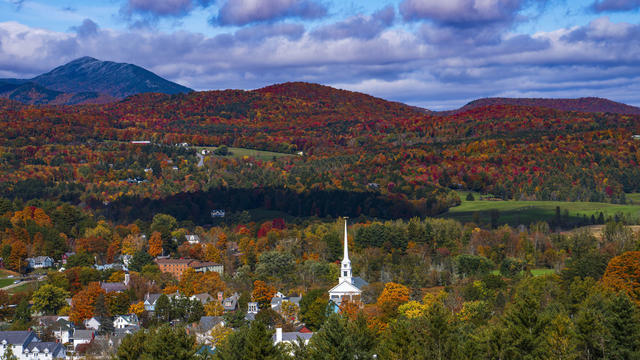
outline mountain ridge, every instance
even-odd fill
[[[563,111],[573,111],[593,113],[613,113],[629,115],[640,115],[640,108],[619,102],[604,98],[594,97],[568,98],[518,98],[490,97],[477,99],[470,102],[460,108],[453,110],[433,112],[436,115],[447,115],[458,114],[470,110],[481,107],[500,105],[527,106],[542,107]]]
[[[77,59],[30,79],[0,79],[0,97],[16,100],[26,104],[37,105],[70,105],[86,103],[102,103],[120,100],[132,95],[151,92],[170,94],[188,93],[194,90],[165,79],[137,65],[107,61],[103,61],[86,56]]]

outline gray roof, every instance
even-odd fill
[[[94,334],[94,331],[92,330],[80,330],[76,329],[73,334],[73,338],[76,339],[81,340],[85,340],[92,339]]]
[[[313,333],[291,332],[283,332],[282,335],[282,341],[285,341],[290,342],[295,341],[299,338],[303,340],[310,340],[311,338],[314,334]],[[273,341],[275,341],[276,337],[275,333],[272,337]]]
[[[352,277],[352,284],[357,288],[361,290],[362,290],[363,287],[369,285],[369,283],[363,279],[359,277]]]
[[[205,304],[213,300],[214,298],[210,295],[207,293],[203,293],[199,294],[196,294],[192,296],[203,304]]]
[[[101,288],[107,292],[122,292],[127,290],[129,288],[123,283],[119,282],[113,283],[112,283],[105,282],[101,283]]]
[[[275,310],[280,310],[281,305],[283,301],[288,301],[293,303],[299,306],[299,302],[300,302],[302,298],[298,296],[299,297],[276,297],[272,298],[271,303],[271,307]]]
[[[34,340],[39,341],[36,335],[33,331],[0,331],[0,342],[5,341],[9,344],[19,346],[24,346],[28,343]]]
[[[198,325],[199,330],[203,332],[206,332],[210,330],[221,322],[224,321],[223,317],[219,316],[202,316]]]
[[[223,300],[223,304],[224,310],[231,311],[236,310],[237,306],[237,302],[240,296],[236,293],[235,292],[232,296],[227,298]]]
[[[132,334],[137,332],[140,330],[140,326],[134,325],[129,325],[131,326],[127,326],[124,328],[118,328],[114,329],[114,336],[123,336],[127,334]]]
[[[54,357],[59,357],[56,355],[65,355],[65,349],[60,343],[52,342],[31,342],[26,348],[31,352],[36,349],[40,352],[44,352],[45,348]]]
[[[162,294],[148,294],[148,295],[145,300],[146,301],[150,304],[155,304],[155,303],[159,298]]]

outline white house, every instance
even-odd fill
[[[353,277],[352,274],[351,264],[348,255],[347,221],[345,218],[344,249],[344,256],[341,264],[340,275],[338,285],[329,290],[330,300],[339,306],[343,300],[359,302],[361,301],[362,286],[363,287],[369,284],[359,277]]]
[[[84,320],[84,325],[86,329],[98,331],[101,324],[99,320],[98,320],[94,317],[91,318],[86,320]]]
[[[133,326],[138,326],[139,324],[139,320],[136,314],[130,314],[128,315],[119,315],[114,319],[113,324],[115,329],[122,329]]]
[[[200,243],[200,238],[198,235],[194,235],[192,234],[190,235],[185,235],[186,241],[190,244],[196,244]]]
[[[28,258],[26,260],[28,263],[28,268],[33,269],[45,268],[49,268],[53,266],[54,265],[54,261],[51,257],[45,256],[36,256],[38,257]]]
[[[283,332],[281,328],[276,328],[276,331],[272,338],[274,345],[276,345],[279,343],[287,343],[292,344],[292,343],[301,341],[305,344],[308,344],[310,340],[314,334],[305,332]]]
[[[90,342],[94,339],[95,333],[95,331],[91,330],[85,330],[75,329],[73,333],[72,341],[74,350],[76,349],[78,345],[91,343]]]
[[[46,360],[66,358],[66,350],[60,343],[54,342],[41,342],[33,331],[0,331],[0,354],[4,354],[8,347],[10,347],[15,357],[19,360]]]

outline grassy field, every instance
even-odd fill
[[[533,277],[548,275],[557,273],[554,269],[541,268],[537,269],[531,269],[530,271]],[[500,271],[498,270],[493,270],[490,274],[496,275],[500,275]]]
[[[20,285],[7,290],[8,293],[13,294],[26,292],[35,291],[38,287],[38,283],[39,282],[36,281],[32,282],[25,282]]]
[[[463,200],[460,206],[450,208],[448,212],[440,216],[458,220],[462,222],[474,221],[474,213],[483,225],[490,223],[490,213],[493,209],[499,211],[498,223],[516,226],[521,224],[525,225],[542,220],[549,221],[555,217],[556,207],[560,207],[562,214],[567,209],[570,219],[582,218],[585,214],[588,218],[592,215],[597,217],[600,211],[604,214],[605,218],[617,214],[623,214],[632,218],[640,218],[640,205],[632,204],[621,205],[617,204],[589,202],[536,201],[491,200],[466,201],[467,192],[461,192],[459,197]],[[477,200],[480,195],[474,194]]]
[[[9,285],[14,284],[12,283],[16,280],[14,279],[8,278],[10,279],[0,279],[0,288],[2,288]]]
[[[262,160],[270,160],[275,157],[294,156],[293,154],[282,153],[242,148],[229,147],[230,154],[225,157],[230,157],[241,158],[245,156],[251,157]],[[199,152],[204,149],[211,151],[212,153],[218,147],[192,147]],[[210,154],[206,156],[218,156],[216,155]]]

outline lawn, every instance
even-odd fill
[[[275,157],[294,156],[293,154],[283,153],[274,152],[243,148],[228,147],[230,154],[226,155],[226,157],[242,158],[246,156],[251,157],[262,160],[271,160]],[[211,151],[212,153],[206,156],[216,156],[218,155],[213,155],[213,151],[218,147],[204,147],[198,146],[193,148],[199,152],[204,149]]]
[[[441,215],[441,217],[451,218],[464,222],[474,221],[474,213],[483,225],[490,223],[491,210],[499,210],[498,223],[516,226],[521,224],[525,225],[542,220],[549,221],[555,217],[556,207],[560,207],[562,214],[567,209],[570,219],[582,218],[584,214],[590,218],[593,214],[596,218],[601,211],[605,217],[623,214],[634,219],[640,218],[640,205],[632,204],[617,204],[590,202],[535,201],[495,200],[484,200],[466,201],[467,192],[460,192],[461,206],[450,208],[448,212]],[[474,194],[477,200],[480,195]]]
[[[38,288],[38,281],[35,281],[31,282],[24,282],[21,284],[17,286],[7,290],[8,293],[13,294],[34,291]]]
[[[8,278],[10,279],[0,279],[0,288],[2,288],[9,285],[14,284],[12,283],[16,280],[14,279]]]

